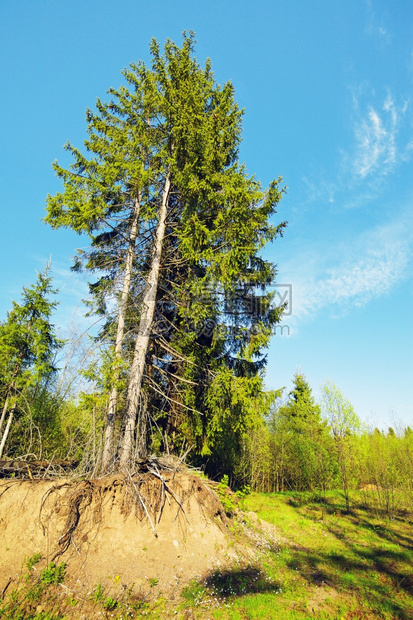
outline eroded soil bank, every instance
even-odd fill
[[[170,599],[180,595],[183,585],[233,561],[237,553],[234,545],[229,545],[227,520],[218,497],[200,478],[190,473],[164,472],[158,476],[146,472],[127,477],[114,475],[96,480],[3,480],[0,485],[0,594],[10,592],[18,583],[28,559],[41,555],[41,560],[28,569],[39,573],[52,562],[56,565],[65,563],[64,587],[71,596],[90,596],[101,583],[108,596],[116,587],[131,588],[142,597],[150,593],[164,596]]]

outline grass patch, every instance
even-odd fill
[[[307,493],[252,494],[243,499],[243,510],[254,512],[264,520],[276,526],[280,542],[265,541],[258,535],[254,546],[257,550],[256,565],[231,571],[217,571],[201,584],[192,583],[193,598],[187,597],[186,604],[197,606],[192,617],[222,620],[254,619],[305,620],[316,617],[321,620],[350,620],[357,619],[410,620],[413,616],[413,541],[412,514],[400,513],[391,520],[374,506],[369,507],[355,495],[353,509],[348,513],[340,493],[333,492],[321,499]],[[247,516],[243,525],[239,524],[238,530],[254,530]]]
[[[339,493],[330,493],[323,502],[307,493],[280,493],[276,494],[252,494],[243,500],[244,509],[256,512],[260,517],[276,526],[282,539],[279,552],[269,552],[263,560],[267,574],[272,578],[278,579],[282,591],[276,596],[270,597],[274,605],[271,618],[288,618],[286,610],[291,609],[291,618],[304,618],[311,614],[321,618],[376,618],[408,620],[413,617],[413,542],[412,515],[403,513],[390,520],[374,507],[367,507],[355,497],[355,506],[350,513],[346,513],[345,504]],[[248,614],[251,600],[238,603]]]

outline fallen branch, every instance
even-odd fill
[[[65,460],[52,460],[35,460],[31,461],[23,460],[4,460],[0,461],[0,478],[13,478],[25,479],[29,478],[31,479],[46,478],[47,475],[51,479],[71,471],[77,467],[79,461]],[[51,473],[52,465],[58,471]]]

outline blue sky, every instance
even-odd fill
[[[306,375],[316,395],[325,379],[332,379],[353,404],[361,419],[380,426],[413,423],[413,310],[412,265],[413,235],[413,5],[410,0],[316,0],[197,1],[86,0],[2,0],[0,7],[1,142],[0,169],[2,223],[0,316],[4,318],[12,299],[18,300],[22,284],[29,284],[51,255],[61,303],[55,321],[66,331],[87,287],[70,274],[71,255],[85,241],[68,231],[54,231],[42,223],[46,195],[61,189],[50,162],[70,163],[62,148],[67,140],[80,147],[85,137],[85,110],[110,87],[121,85],[120,71],[132,61],[149,59],[148,44],[153,35],[162,43],[168,37],[179,43],[183,29],[196,31],[196,56],[201,63],[210,56],[218,83],[233,80],[238,104],[246,109],[240,158],[265,185],[281,174],[289,189],[275,221],[289,220],[285,236],[266,250],[266,256],[278,264],[278,282],[292,285],[292,315],[284,317],[284,332],[275,334],[268,354],[267,387],[290,389],[293,375],[298,369]]]

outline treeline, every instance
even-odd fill
[[[284,403],[280,398],[274,405],[271,413],[262,424],[250,431],[244,441],[242,455],[235,471],[239,485],[242,479],[254,490],[265,492],[300,491],[309,491],[322,498],[330,489],[342,489],[348,510],[350,509],[354,491],[361,491],[364,501],[375,500],[380,507],[389,514],[400,508],[411,509],[413,502],[413,431],[408,427],[394,429],[390,426],[385,433],[377,428],[371,429],[362,424],[351,404],[333,383],[328,382],[323,386],[320,404],[315,403],[309,384],[301,373],[294,376],[294,386]]]
[[[366,502],[373,501],[389,515],[402,508],[410,510],[413,503],[413,432],[410,427],[388,428],[387,432],[365,428],[351,404],[334,384],[328,381],[322,388],[320,402],[316,402],[305,376],[297,372],[293,380],[293,389],[286,397],[280,392],[259,392],[253,401],[254,411],[242,431],[222,433],[222,444],[217,443],[215,450],[203,453],[187,443],[187,428],[182,428],[179,444],[175,428],[169,436],[158,422],[156,412],[148,411],[147,453],[169,453],[185,457],[188,463],[201,467],[217,479],[227,475],[233,488],[249,488],[261,492],[308,491],[323,499],[330,489],[340,489],[350,510],[356,489]],[[100,339],[82,339],[75,335],[65,342],[56,336],[51,320],[56,304],[49,266],[38,275],[35,285],[23,288],[21,303],[14,302],[6,320],[0,323],[0,349],[2,414],[0,420],[0,456],[32,460],[74,461],[82,473],[93,476],[101,471],[106,415],[110,390],[111,364],[107,365],[107,351]],[[228,424],[236,421],[229,406]]]

